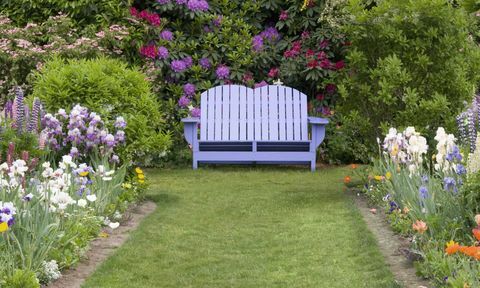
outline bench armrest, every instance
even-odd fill
[[[200,123],[200,118],[198,117],[189,117],[187,118],[183,118],[181,121],[184,123]]]
[[[318,117],[308,117],[308,122],[313,125],[312,126],[312,131],[311,129],[312,137],[310,151],[315,152],[316,150],[323,141],[325,137],[325,130],[326,126],[329,122],[329,120],[324,118]]]
[[[196,117],[191,117],[189,118],[184,118],[181,120],[184,124],[184,136],[187,142],[190,144],[193,151],[198,151],[198,126],[200,122],[200,118]]]
[[[308,117],[308,122],[312,124],[328,124],[329,122],[329,120],[325,118],[317,117]]]

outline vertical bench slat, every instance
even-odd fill
[[[247,101],[251,101],[254,99],[247,99],[246,87],[242,86],[239,86],[239,136],[239,140],[243,141],[247,140],[247,129],[248,131],[247,124]]]
[[[269,86],[265,86],[260,88],[259,88],[261,92],[261,115],[262,115],[261,119],[262,127],[261,140],[269,140],[269,124],[268,126],[269,116],[268,114],[269,112],[268,108],[269,104]]]
[[[255,90],[250,90],[248,91],[253,91],[252,93],[254,96],[254,115],[253,119],[255,128],[254,131],[254,140],[258,140],[257,141],[262,139],[261,134],[262,131],[261,126],[261,116],[262,118],[261,111],[261,93],[260,89],[253,89]]]
[[[286,140],[294,140],[294,133],[293,128],[294,130],[293,119],[293,93],[292,88],[288,87],[285,87],[286,107]]]
[[[300,93],[300,104],[301,130],[301,140],[305,141],[308,140],[308,121],[307,109],[308,111],[307,102],[307,97],[304,93]]]
[[[297,90],[293,90],[293,119],[294,129],[293,127],[294,135],[294,140],[301,140],[300,135],[300,97],[299,93],[300,94]]]
[[[269,140],[272,141],[277,141],[279,140],[278,135],[278,126],[279,128],[278,121],[278,89],[279,87],[275,85],[270,85],[269,88],[269,133],[270,135]]]
[[[254,136],[255,132],[254,115],[254,94],[252,89],[249,89],[245,87],[245,95],[247,106],[247,140],[252,141],[255,139]]]
[[[229,141],[229,127],[230,121],[229,123],[230,117],[230,89],[229,85],[223,85],[222,88],[222,134],[221,139],[225,141]]]
[[[230,88],[230,140],[234,141],[238,141],[239,139],[239,86],[237,85],[231,85]]]
[[[207,114],[208,119],[207,120],[207,126],[209,127],[206,127],[207,131],[207,140],[214,140],[215,130],[215,89],[210,89],[207,91],[207,95],[203,95],[206,97],[207,101],[207,107],[206,107],[208,111]],[[205,128],[201,127],[202,131]],[[201,108],[203,110],[202,105]]]
[[[215,102],[215,127],[214,140],[222,140],[222,90],[222,86],[218,86],[214,88]]]
[[[285,87],[283,86],[278,86],[278,90],[279,102],[278,106],[279,106],[279,134],[279,140],[283,141],[286,140],[286,125],[285,96]]]
[[[200,140],[204,142],[207,138],[208,122],[208,94],[208,90],[201,94],[201,102],[200,107],[204,107],[202,108],[201,109],[201,116],[200,121],[201,119],[200,132]]]

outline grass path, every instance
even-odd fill
[[[397,287],[376,245],[374,238],[367,228],[351,199],[344,194],[342,185],[343,169],[325,169],[314,174],[305,170],[269,169],[241,168],[211,168],[194,171],[189,169],[169,170],[152,170],[148,175],[153,182],[149,197],[157,203],[158,209],[144,221],[127,242],[94,273],[82,287],[290,287]]]

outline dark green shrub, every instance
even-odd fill
[[[63,60],[59,58],[55,58],[46,63],[42,70],[35,75],[33,94],[42,100],[47,111],[55,112],[59,109],[69,109],[76,104],[80,104],[99,114],[103,118],[114,121],[117,116],[123,116],[127,122],[127,126],[125,130],[127,139],[127,145],[124,151],[120,153],[124,158],[128,156],[141,163],[148,165],[152,158],[164,154],[170,144],[170,135],[163,130],[164,120],[160,110],[160,106],[150,91],[150,84],[145,80],[146,76],[135,69],[127,68],[123,62],[117,60],[102,58],[91,60]]]
[[[361,0],[351,0],[349,8],[354,18],[353,24],[346,28],[352,44],[347,56],[349,70],[339,89],[343,97],[337,109],[347,118],[357,121],[349,124],[368,128],[361,131],[359,138],[374,143],[377,136],[389,126],[413,126],[431,139],[434,132],[433,127],[443,127],[452,132],[455,128],[455,117],[473,97],[479,77],[480,61],[480,52],[469,33],[472,23],[464,10],[454,7],[442,0],[428,0],[402,1],[392,0],[378,1],[377,5],[369,10],[365,9]]]

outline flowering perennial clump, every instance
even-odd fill
[[[118,161],[118,157],[114,153],[114,148],[125,143],[125,133],[123,129],[126,127],[126,122],[121,116],[116,118],[114,125],[115,133],[110,133],[104,122],[98,114],[91,112],[86,108],[76,104],[72,109],[68,115],[64,109],[59,109],[55,115],[48,113],[42,118],[42,123],[45,128],[41,132],[49,148],[55,151],[57,151],[70,146],[69,155],[75,158],[80,158],[88,156],[93,151],[97,151],[103,154],[112,154],[111,161]]]

